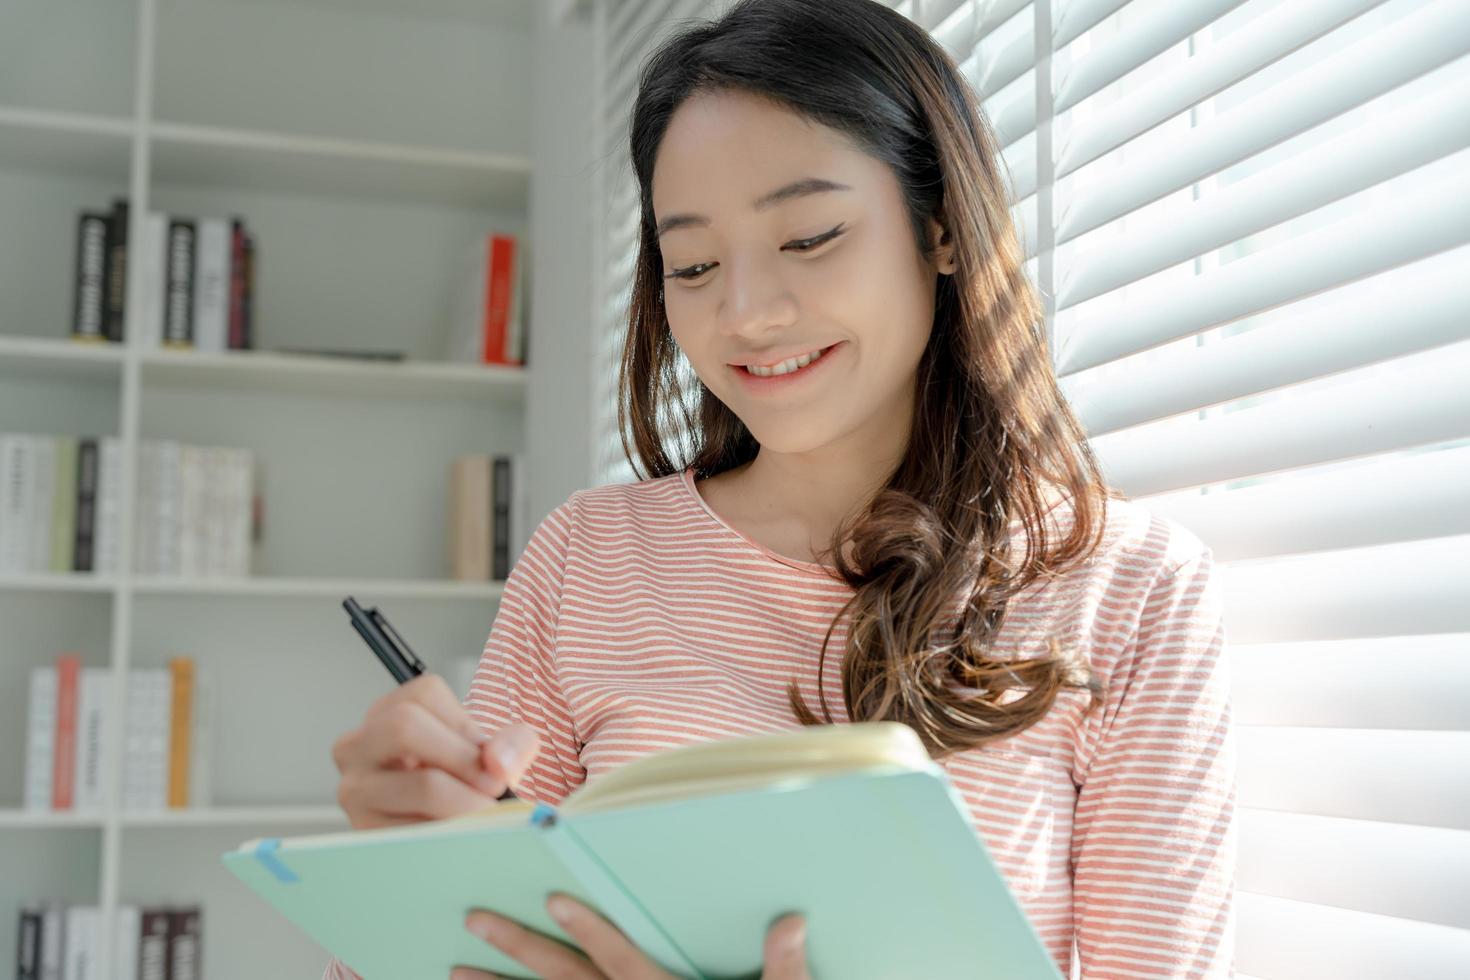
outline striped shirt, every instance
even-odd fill
[[[1102,546],[1090,560],[1062,575],[1036,583],[1014,597],[993,643],[992,654],[1006,659],[1044,655],[1049,637],[1084,651],[1106,691],[1099,706],[1084,716],[1087,693],[1065,688],[1044,718],[1019,734],[941,759],[982,840],[1064,975],[1084,978],[1217,978],[1234,976],[1235,741],[1231,723],[1219,580],[1209,550],[1189,531],[1133,502],[1109,500]],[[519,718],[542,732],[542,749],[518,787],[521,796],[555,805],[583,781],[644,755],[695,741],[797,728],[785,691],[791,679],[819,717],[818,654],[825,632],[852,590],[824,566],[779,555],[731,527],[708,507],[688,470],[668,477],[578,491],[543,520],[514,566],[464,707],[488,734]],[[833,721],[850,722],[841,693],[840,667],[846,634],[845,617],[832,632],[822,681]],[[1064,504],[1048,511],[1049,530],[1066,533],[1071,514]],[[329,980],[356,976],[335,960],[327,967]]]

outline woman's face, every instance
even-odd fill
[[[742,420],[766,452],[809,453],[829,446],[888,456],[903,451],[911,423],[916,370],[933,321],[937,274],[954,269],[948,243],[933,265],[917,250],[897,180],[886,165],[854,148],[836,131],[743,92],[704,93],[691,97],[675,111],[659,149],[652,178],[652,204],[659,231],[665,305],[673,336],[706,387]],[[771,376],[768,368],[821,350],[820,357],[794,372]],[[841,187],[804,192],[791,186],[812,179]],[[938,239],[939,224],[930,219],[931,242]]]

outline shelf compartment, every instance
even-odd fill
[[[149,124],[152,178],[155,183],[212,186],[305,194],[360,197],[524,212],[529,202],[530,161],[524,156],[297,135],[160,121]]]

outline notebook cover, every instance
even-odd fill
[[[395,836],[369,849],[347,839],[330,846],[303,849],[288,841],[224,854],[226,867],[366,980],[445,975],[458,963],[513,977],[526,978],[529,971],[463,930],[464,912],[473,906],[492,908],[554,938],[571,941],[545,914],[544,898],[561,890],[598,908],[675,975],[708,978],[758,975],[765,932],[782,913],[799,910],[808,917],[808,961],[813,976],[865,980],[952,976],[1060,980],[1060,974],[970,825],[964,803],[938,766],[930,769],[798,778],[764,789],[589,813],[560,814],[552,825],[466,830],[438,837]]]

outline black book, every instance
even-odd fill
[[[141,910],[141,929],[137,980],[170,980],[169,942],[171,930],[171,911],[161,907],[148,907]]]
[[[509,522],[511,491],[510,483],[511,461],[508,456],[498,456],[493,459],[492,546],[492,579],[502,581],[509,577]]]
[[[76,249],[74,305],[71,333],[71,337],[90,340],[103,340],[106,336],[106,289],[107,279],[109,214],[92,211],[81,211],[78,217]]]
[[[94,562],[95,525],[99,456],[99,441],[89,437],[78,439],[77,492],[77,506],[75,519],[73,571],[92,571]]]
[[[253,329],[253,301],[256,259],[256,248],[254,236],[247,230],[244,238],[243,261],[244,287],[243,302],[243,319],[244,349],[255,349]]]
[[[107,249],[108,258],[106,298],[105,336],[110,342],[122,342],[124,338],[124,329],[127,274],[127,246],[129,205],[126,199],[118,198],[113,200],[113,209],[108,222]]]
[[[170,917],[168,952],[170,980],[201,980],[200,946],[201,942],[201,910],[197,905],[171,910]]]
[[[165,304],[162,340],[164,346],[192,347],[194,335],[193,318],[193,299],[196,247],[195,220],[188,218],[170,218],[166,235]]]
[[[27,906],[20,909],[18,926],[16,972],[17,980],[40,980],[41,960],[41,949],[40,945],[42,917],[39,909]]]

